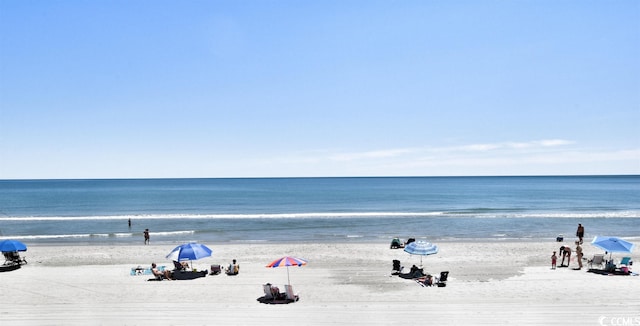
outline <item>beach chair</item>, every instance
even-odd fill
[[[599,265],[601,268],[604,264],[604,255],[600,254],[595,254],[591,260],[589,260],[589,265],[592,269],[593,265]]]
[[[154,280],[157,281],[161,281],[168,278],[165,275],[166,266],[156,266],[156,268],[158,271],[158,273],[157,274],[153,272],[154,271],[150,268],[145,270],[145,274],[148,274],[146,273],[148,269],[148,271],[154,278],[147,280],[150,281]],[[172,271],[171,274],[172,275],[173,275]]]
[[[392,275],[396,275],[401,273],[403,268],[399,260],[393,260],[392,271]]]
[[[436,282],[433,284],[439,287],[444,287],[446,286],[446,282],[448,278],[449,271],[444,271],[440,273],[440,277],[438,278],[436,278]]]
[[[264,297],[264,299],[271,300],[275,299],[272,292],[272,288],[271,284],[268,283],[263,285]]]
[[[299,296],[293,292],[292,286],[287,284],[285,287],[286,299],[294,302],[299,300]]]
[[[623,265],[629,267],[627,266],[632,265],[631,258],[632,257],[623,257],[622,260],[621,260],[619,265]]]
[[[403,248],[404,246],[404,245],[400,240],[399,238],[393,238],[391,242],[390,249],[394,249]]]
[[[27,264],[26,258],[21,258],[18,252],[6,252],[2,254],[4,254],[5,260],[4,265],[18,264],[17,265]]]
[[[214,265],[211,265],[211,270],[210,275],[216,275],[220,274],[222,270],[220,265],[218,264]]]
[[[147,280],[150,281],[154,280],[157,281],[161,281],[165,279],[167,279],[163,272],[158,269],[158,273],[153,273],[153,270],[151,273],[153,277],[154,278]]]

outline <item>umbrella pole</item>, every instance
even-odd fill
[[[287,266],[287,272],[288,284],[290,285],[289,270],[289,266]]]

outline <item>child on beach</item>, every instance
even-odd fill
[[[553,253],[551,257],[551,269],[556,269],[556,265],[557,261],[556,251],[553,251]]]

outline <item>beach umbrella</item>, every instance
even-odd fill
[[[417,241],[409,244],[405,246],[404,251],[412,255],[420,255],[421,260],[420,264],[422,267],[422,257],[425,256],[434,254],[438,253],[438,246],[426,241]]]
[[[0,241],[0,251],[4,253],[5,252],[10,252],[27,251],[27,248],[25,244],[19,241],[15,240],[2,240],[4,241]]]
[[[212,250],[206,246],[202,244],[192,242],[180,245],[173,249],[166,257],[167,258],[176,261],[198,260],[199,259],[208,257],[212,255]]]
[[[293,257],[287,256],[285,256],[280,258],[273,261],[267,265],[265,266],[268,268],[273,268],[286,266],[287,268],[287,273],[288,283],[290,286],[289,271],[289,266],[296,266],[300,267],[305,265],[307,264],[307,260],[300,258]]]
[[[610,253],[610,259],[611,257],[611,253],[615,252],[626,253],[631,253],[636,245],[620,238],[616,237],[602,236],[597,236],[592,240],[591,244],[606,251]]]

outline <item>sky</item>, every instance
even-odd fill
[[[353,0],[321,1],[166,1],[160,0],[94,1],[0,0],[0,179],[284,177],[640,174],[640,1],[538,0],[490,1],[357,1]]]

